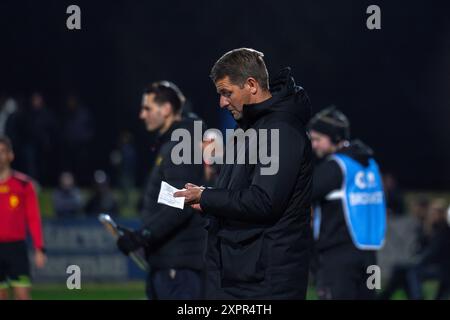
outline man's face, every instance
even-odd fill
[[[74,185],[74,179],[72,174],[67,172],[66,172],[62,174],[60,178],[60,185],[62,189],[67,190],[71,189]]]
[[[314,151],[318,158],[321,158],[335,152],[337,148],[335,144],[333,144],[329,136],[326,135],[313,130],[311,130],[310,133],[312,145],[312,147]]]
[[[225,78],[218,80],[215,84],[217,91],[220,96],[220,107],[225,108],[230,112],[235,120],[240,120],[242,117],[243,109],[243,105],[250,103],[251,98],[251,94],[250,87],[245,85],[242,87],[231,82],[227,75]]]
[[[0,170],[3,170],[10,167],[10,165],[12,162],[14,158],[14,154],[13,153],[5,144],[1,143],[0,144]]]
[[[167,103],[162,105],[159,104],[154,101],[155,96],[154,92],[150,94],[144,94],[143,97],[142,105],[140,113],[140,119],[143,120],[146,126],[147,130],[152,132],[154,131],[158,131],[164,126],[170,107]]]
[[[31,98],[31,105],[33,109],[41,109],[44,105],[44,101],[42,95],[38,93],[34,93]]]
[[[438,224],[446,221],[446,214],[447,216],[446,209],[446,204],[444,200],[440,199],[437,199],[431,203],[430,206],[427,218],[429,223],[432,225]]]

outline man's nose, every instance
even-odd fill
[[[219,103],[221,108],[224,108],[228,106],[229,104],[229,102],[227,98],[222,96],[220,98],[220,103]]]

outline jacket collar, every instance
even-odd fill
[[[173,131],[179,127],[181,123],[180,121],[174,121],[167,131],[161,134],[158,134],[154,143],[151,149],[154,151],[158,150],[163,144],[169,141],[170,141],[171,137]]]
[[[253,124],[259,119],[270,112],[270,107],[274,104],[275,100],[273,96],[272,97],[259,103],[244,105],[243,108],[243,117],[238,123],[240,127],[244,127],[248,128]]]

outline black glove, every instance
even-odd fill
[[[137,250],[138,248],[146,246],[148,244],[150,233],[149,231],[145,229],[134,231],[124,228],[119,226],[118,228],[123,234],[119,237],[117,241],[117,245],[119,249],[123,254],[127,255],[131,252]]]

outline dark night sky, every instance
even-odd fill
[[[351,120],[353,136],[361,138],[374,149],[382,168],[397,175],[402,186],[411,189],[448,189],[450,182],[450,31],[449,6],[443,1],[288,1],[131,1],[2,1],[0,5],[0,90],[16,96],[26,97],[35,88],[43,90],[51,107],[57,111],[62,106],[64,95],[70,90],[76,90],[94,113],[97,123],[97,151],[92,160],[96,167],[107,166],[109,154],[121,129],[132,129],[141,145],[147,145],[149,140],[138,117],[141,90],[144,84],[155,80],[168,79],[178,84],[192,102],[196,112],[206,119],[210,127],[220,127],[220,114],[215,90],[208,77],[211,66],[224,52],[237,47],[251,47],[264,52],[270,73],[284,66],[292,66],[296,80],[309,93],[315,112],[333,103],[343,110]],[[71,4],[80,5],[82,14],[82,31],[66,30],[66,7]],[[382,30],[370,31],[366,28],[366,7],[371,4],[379,4],[382,14]]]

